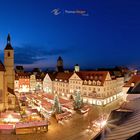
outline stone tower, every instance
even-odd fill
[[[14,50],[11,45],[11,41],[10,34],[8,34],[7,40],[7,44],[4,50],[4,65],[6,70],[7,84],[8,88],[13,89],[14,89],[14,81],[15,77],[14,66]]]
[[[60,55],[57,60],[57,72],[63,72],[64,71],[63,66],[63,60]]]

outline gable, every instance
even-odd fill
[[[44,78],[43,82],[52,81],[49,75],[47,73],[46,76]]]
[[[81,80],[81,79],[75,72],[70,78],[69,80]]]
[[[111,77],[109,71],[106,76],[105,80],[111,80]]]

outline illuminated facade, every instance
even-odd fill
[[[36,90],[36,86],[37,80],[36,82],[36,77],[33,73],[31,76],[30,74],[30,91],[35,91]]]
[[[123,88],[124,78],[116,78],[112,79],[109,72],[99,71],[85,71],[81,72],[83,71],[75,73],[70,77],[69,82],[69,88],[70,94],[74,96],[74,95],[76,91],[80,92],[82,97],[83,97],[83,101],[86,103],[98,105],[105,105],[115,100],[121,96],[123,95]]]
[[[58,96],[63,96],[67,98],[74,98],[76,92],[80,92],[81,96],[83,97],[83,101],[86,103],[98,105],[105,105],[112,102],[121,97],[124,95],[123,90],[124,79],[123,77],[117,78],[112,78],[109,72],[107,71],[79,71],[81,72],[77,72],[71,73],[73,72],[68,73],[64,72],[57,73],[56,77],[55,78],[52,82],[53,87],[52,85],[50,88],[52,88],[53,93],[60,95]],[[47,85],[44,85],[44,89],[45,87]]]
[[[28,73],[18,73],[17,75],[16,73],[15,84],[15,91],[22,92],[29,92],[30,88],[30,77]]]
[[[48,72],[44,78],[43,83],[43,88],[44,92],[49,93],[53,93],[53,74],[50,74]]]
[[[36,75],[36,91],[42,91],[43,89],[43,77],[42,79],[41,75]]]
[[[59,72],[61,73],[57,73],[57,74],[54,81],[53,82],[53,89],[54,93],[58,94],[60,96],[68,96],[69,94],[69,78],[71,77],[73,73],[71,72]]]

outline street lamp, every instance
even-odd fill
[[[100,128],[102,128],[108,123],[106,122],[108,121],[104,120],[100,122]]]

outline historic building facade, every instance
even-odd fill
[[[123,96],[123,88],[124,78],[116,78],[112,79],[109,72],[105,71],[83,71],[75,73],[70,77],[69,82],[69,87],[70,95],[74,95],[76,92],[80,92],[82,97],[83,97],[83,101],[86,103],[98,105],[105,105],[115,100],[121,96]]]
[[[43,80],[43,91],[45,91],[47,93],[53,93],[54,92],[53,89],[53,81],[55,77],[55,74],[51,73],[47,73]]]
[[[112,102],[117,99],[123,96],[123,90],[124,78],[122,77],[118,77],[120,78],[114,77],[112,78],[109,72],[107,71],[81,71],[79,72],[61,72],[56,74],[54,79],[52,80],[48,74],[46,76],[44,79],[44,82],[43,89],[49,93],[53,92],[51,93],[57,94],[60,96],[62,96],[68,98],[74,98],[76,92],[79,92],[83,98],[83,101],[86,103],[98,105],[105,105]]]

